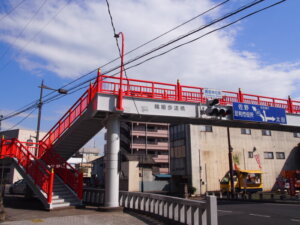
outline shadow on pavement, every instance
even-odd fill
[[[45,211],[45,210],[42,203],[41,203],[39,199],[33,198],[28,199],[21,195],[6,195],[4,198],[4,207],[7,208],[21,209],[32,210],[40,210]]]

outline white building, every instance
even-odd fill
[[[228,140],[227,127],[223,126],[199,125],[176,125],[170,127],[170,140],[171,144],[170,157],[171,161],[172,187],[173,191],[178,192],[183,192],[184,184],[196,188],[196,194],[203,194],[207,191],[219,191],[219,180],[229,171]],[[257,124],[240,127],[229,127],[231,144],[233,151],[233,161],[240,169],[255,170],[263,170],[263,179],[264,191],[268,191],[272,189],[276,188],[276,179],[282,170],[293,170],[300,169],[300,131],[290,130],[283,131],[274,129],[265,130],[262,125]]]

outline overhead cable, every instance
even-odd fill
[[[9,15],[20,6],[22,6],[20,5],[26,1],[24,0],[21,1],[8,12],[3,16],[0,18],[0,22],[1,21]]]

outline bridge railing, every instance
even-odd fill
[[[215,196],[210,196],[204,201],[198,201],[156,194],[137,192],[132,192],[120,191],[120,206],[130,209],[165,218],[171,221],[174,221],[186,224],[198,225],[202,224],[213,225],[218,225],[217,214],[217,204]],[[104,190],[94,189],[84,189],[84,195],[83,202],[88,205],[92,205],[97,206],[103,205],[104,201]]]
[[[178,82],[175,84],[171,84],[159,82],[146,81],[142,80],[132,79],[124,79],[122,87],[124,96],[130,96],[146,98],[159,99],[173,101],[181,101],[194,102],[205,103],[206,99],[203,92],[204,88],[200,87],[186,86],[182,85]],[[226,91],[222,91],[223,98],[219,100],[221,105],[232,105],[233,102],[240,102],[245,103],[262,105],[274,107],[284,108],[288,113],[300,113],[300,101],[291,100],[290,98],[286,99],[276,98],[243,93],[240,89],[238,92]],[[105,75],[101,75],[101,79],[97,79],[102,81],[100,83],[98,82],[99,87],[98,92],[101,93],[114,94],[118,94],[120,77],[113,77]]]

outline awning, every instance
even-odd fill
[[[173,176],[170,174],[156,174],[155,176],[158,178],[170,178]]]

